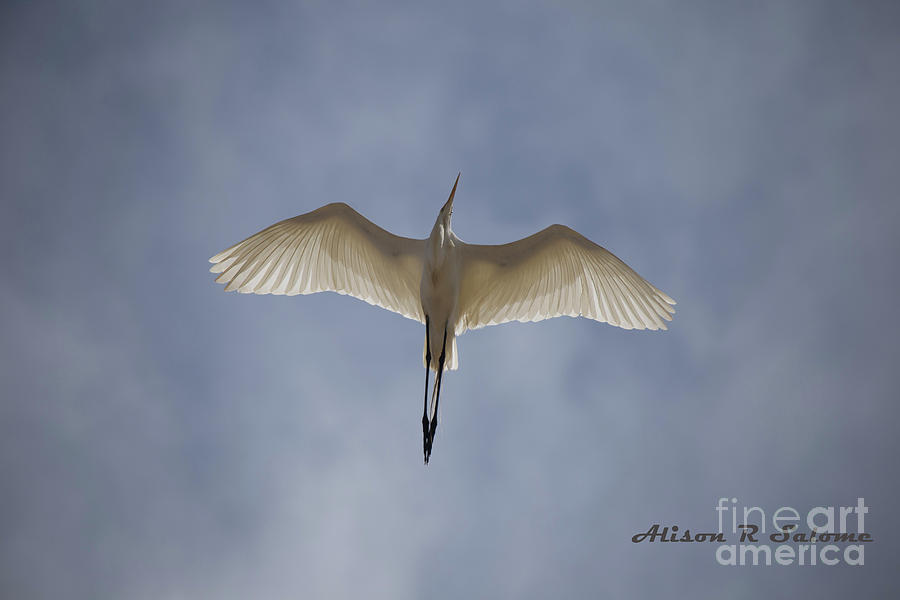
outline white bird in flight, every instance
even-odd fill
[[[639,275],[609,251],[564,225],[552,225],[533,235],[504,245],[465,244],[450,230],[453,205],[459,175],[427,239],[399,237],[377,226],[346,204],[338,202],[274,224],[210,258],[212,273],[221,273],[215,281],[226,284],[225,291],[261,294],[292,295],[330,291],[347,294],[425,324],[424,365],[426,369],[424,410],[422,418],[424,461],[428,463],[436,430],[442,371],[458,369],[457,337],[468,330],[512,321],[531,322],[559,316],[581,316],[627,329],[666,329],[665,321],[670,321],[675,301]],[[429,419],[429,369],[437,372],[431,396]]]

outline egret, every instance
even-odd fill
[[[457,339],[464,331],[512,321],[531,322],[559,316],[580,316],[627,329],[666,329],[665,321],[671,321],[675,301],[636,273],[615,255],[564,225],[552,225],[524,239],[501,245],[465,244],[450,228],[459,173],[446,202],[441,209],[430,234],[425,240],[400,237],[380,228],[345,203],[337,202],[276,223],[212,257],[210,272],[221,273],[215,281],[226,284],[225,291],[261,294],[292,295],[331,291],[352,296],[425,324],[425,395],[422,421],[424,462],[428,464],[436,431],[442,372],[458,369]],[[429,404],[429,371],[436,373]]]

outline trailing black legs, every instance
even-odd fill
[[[431,448],[429,431],[428,408],[428,397],[429,375],[431,363],[431,354],[429,332],[430,320],[427,315],[425,321],[426,326],[425,359],[425,368],[426,374],[425,381],[424,404],[422,421],[423,435],[424,461],[427,465]]]
[[[431,360],[430,345],[426,351],[426,357],[428,365],[426,369],[426,399],[425,410],[423,416],[424,458],[425,464],[428,464],[436,431],[439,399],[442,377],[444,367],[446,351],[447,326],[445,322],[441,351],[438,361],[438,366],[435,383],[432,396],[432,413],[430,425],[427,418],[428,414],[427,407],[427,392],[428,370]],[[429,320],[426,315],[426,344],[429,344]]]

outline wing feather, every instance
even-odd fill
[[[425,322],[418,291],[423,267],[424,241],[396,236],[377,226],[344,203],[333,203],[311,212],[275,224],[249,237],[212,257],[210,271],[219,274],[215,281],[226,285],[225,290],[243,293],[291,295],[331,291],[352,296],[418,321]]]
[[[582,316],[627,329],[666,329],[665,321],[670,321],[675,301],[645,280],[612,253],[565,226],[553,225],[534,235],[512,243],[498,246],[462,244],[461,281],[457,335],[466,330],[511,321],[536,321],[559,316]]]

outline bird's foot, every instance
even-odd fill
[[[424,444],[425,464],[428,465],[436,430],[436,419],[432,419],[429,428],[424,420],[423,421],[424,438],[425,438]]]
[[[427,415],[423,415],[422,421],[423,433],[423,438],[424,460],[425,464],[428,464],[429,459],[431,450],[431,438],[429,434],[429,422],[427,418]]]

